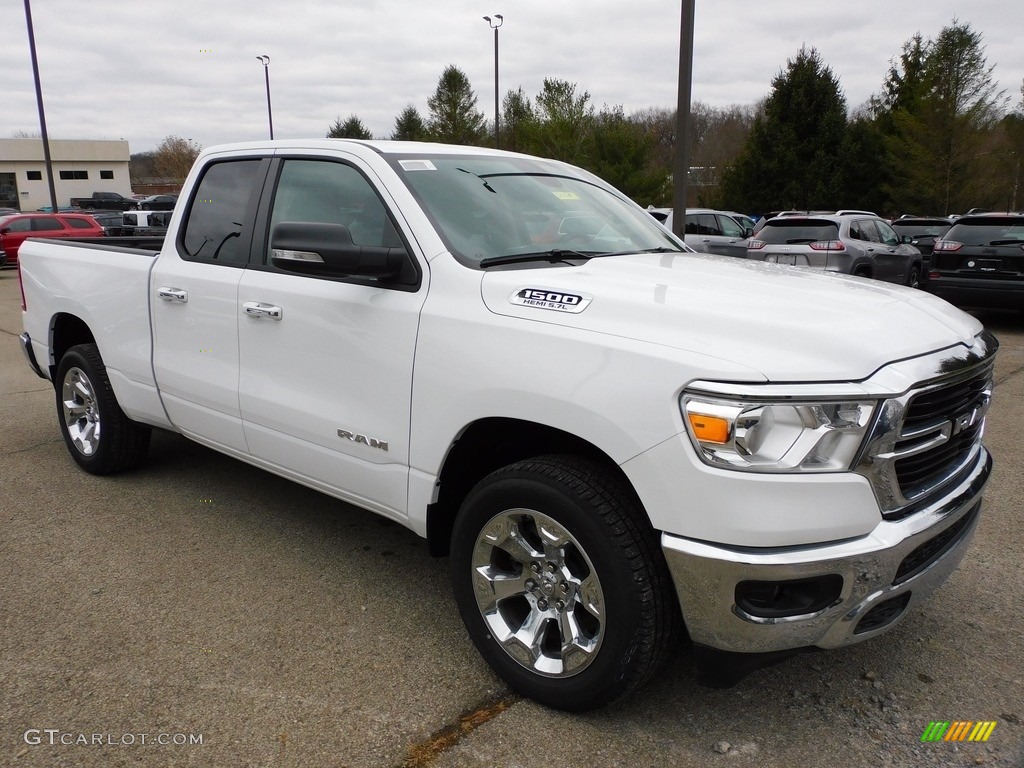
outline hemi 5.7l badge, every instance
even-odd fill
[[[517,305],[570,313],[580,313],[592,302],[592,297],[546,289],[530,288],[525,288],[519,290],[510,297],[510,303]]]

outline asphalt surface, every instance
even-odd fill
[[[138,470],[106,479],[86,475],[71,461],[59,436],[51,386],[30,372],[17,345],[21,324],[16,272],[3,269],[0,279],[0,766],[335,766],[380,768],[678,766],[1001,766],[1024,767],[1024,544],[1021,436],[1024,430],[1024,318],[1002,315],[984,317],[1002,342],[986,441],[997,459],[980,527],[963,565],[931,600],[885,636],[850,648],[800,657],[754,674],[730,690],[697,687],[687,652],[680,652],[656,682],[620,704],[586,716],[557,713],[512,696],[477,655],[452,604],[445,559],[431,559],[422,540],[399,526],[166,433],[156,433],[148,462]],[[931,721],[996,721],[986,743],[921,742]]]

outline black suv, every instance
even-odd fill
[[[1024,213],[1005,214],[980,214],[961,217],[934,245],[927,287],[929,291],[960,307],[1010,309],[1024,310]]]

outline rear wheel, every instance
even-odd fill
[[[69,451],[76,462],[84,469],[93,474],[104,475],[124,470],[136,465],[145,458],[151,435],[150,428],[129,419],[118,405],[97,347],[93,344],[82,344],[70,348],[61,359],[56,376],[56,404],[61,432]]]
[[[476,486],[462,506],[453,531],[451,567],[454,593],[467,630],[482,655],[513,689],[549,707],[579,711],[600,707],[645,683],[668,657],[677,642],[678,610],[657,537],[632,489],[602,466],[576,457],[550,456],[519,462],[492,473]]]

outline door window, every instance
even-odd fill
[[[741,226],[730,217],[725,215],[718,215],[718,220],[722,234],[728,237],[744,238],[745,234]]]
[[[722,234],[718,224],[715,214],[698,214],[698,234],[703,235],[712,235],[716,236]]]
[[[261,160],[256,158],[212,164],[207,167],[193,197],[180,241],[181,255],[185,260],[206,261],[223,264],[242,265],[248,261],[248,247],[243,241],[242,234],[252,197],[258,192],[257,175]]]
[[[58,231],[64,228],[58,219],[54,217],[38,217],[32,219],[32,231]]]
[[[391,247],[401,246],[402,242],[380,198],[365,177],[354,167],[338,162],[293,159],[284,161],[271,213],[270,228],[271,234],[278,223],[286,222],[305,222],[339,224],[347,228],[354,246]]]
[[[874,223],[878,230],[880,237],[880,241],[887,245],[894,246],[900,244],[900,239],[891,226],[882,221],[876,221]]]

